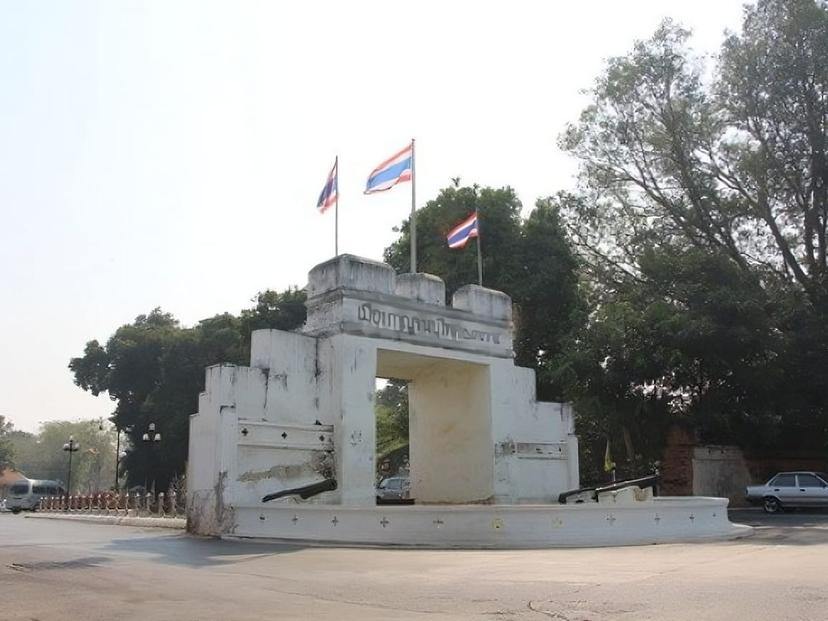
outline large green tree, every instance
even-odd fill
[[[183,474],[188,450],[189,416],[197,411],[197,399],[204,386],[204,368],[222,362],[244,364],[248,361],[251,330],[262,328],[294,329],[305,321],[304,291],[290,289],[283,292],[265,291],[256,296],[254,307],[242,311],[239,316],[225,313],[201,321],[193,327],[182,327],[172,315],[156,309],[119,328],[103,346],[96,339],[87,343],[83,356],[72,359],[69,364],[76,384],[96,396],[106,392],[117,404],[110,420],[127,435],[129,448],[123,463],[131,485],[150,485],[155,481],[157,489],[166,489],[169,481],[175,476]],[[152,422],[161,436],[161,442],[144,441],[143,437]]]
[[[72,471],[71,492],[90,493],[108,489],[114,484],[115,458],[115,434],[111,426],[98,419],[73,421],[50,421],[42,423],[37,433],[33,434],[20,431],[15,431],[8,435],[15,452],[15,468],[30,478],[57,480],[67,483],[68,473],[68,453],[62,449],[72,435],[80,449],[72,455]]]
[[[463,187],[456,184],[443,190],[416,213],[417,223],[418,270],[437,275],[445,281],[448,299],[460,286],[477,282],[477,254],[472,240],[464,249],[449,249],[445,236],[458,223],[477,210],[479,214],[482,248],[484,285],[510,294],[515,306],[515,351],[518,364],[543,370],[545,363],[559,355],[570,333],[583,320],[583,306],[578,287],[577,263],[565,237],[559,214],[560,205],[556,198],[540,199],[525,220],[521,216],[521,203],[511,188]],[[400,226],[400,237],[385,252],[386,260],[400,273],[409,270],[409,220]],[[562,387],[554,373],[539,374],[539,396],[547,400],[563,397]]]
[[[525,220],[521,215],[522,206],[512,188],[462,187],[457,179],[453,185],[444,189],[416,213],[417,229],[418,270],[440,276],[446,283],[447,303],[458,288],[469,283],[478,283],[477,254],[473,241],[462,249],[448,249],[446,235],[455,225],[477,210],[482,246],[483,278],[485,286],[506,292],[513,298],[516,330],[514,344],[517,363],[538,370],[538,397],[549,400],[562,398],[571,378],[553,371],[551,361],[559,359],[574,330],[585,320],[585,308],[579,290],[577,263],[565,237],[559,214],[561,202],[556,198],[539,199]],[[408,402],[405,382],[391,380],[376,396],[378,465],[386,458],[391,462],[391,472],[396,471],[408,453]],[[399,272],[409,271],[410,221],[405,220],[399,230],[400,236],[385,252],[385,259]]]
[[[407,383],[399,380],[391,380],[377,392],[375,402],[376,428],[376,444],[377,466],[381,468],[385,460],[389,461],[390,473],[396,472],[403,460],[408,457],[409,434],[408,399]]]
[[[746,8],[742,32],[728,36],[711,79],[706,76],[704,64],[688,47],[689,33],[667,20],[649,40],[637,43],[630,54],[611,60],[592,91],[593,102],[563,136],[560,144],[582,162],[578,196],[559,196],[566,226],[591,278],[594,311],[587,328],[576,339],[563,366],[569,370],[570,390],[606,433],[623,437],[632,461],[641,453],[657,458],[662,430],[676,420],[686,421],[708,439],[762,445],[785,443],[824,446],[828,439],[825,367],[828,362],[826,266],[828,86],[828,8],[815,0],[763,0]]]

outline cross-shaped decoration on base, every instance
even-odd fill
[[[339,521],[337,517],[335,515],[334,517],[331,521],[331,523],[335,526],[337,525]]]
[[[692,514],[690,514],[689,519],[692,521],[690,522],[694,522],[695,518],[696,517]]]
[[[438,528],[445,523],[439,518],[438,518],[434,520],[433,519],[433,524],[437,526]]]
[[[246,427],[241,430],[241,434],[246,437],[248,434],[249,433],[247,428]]]
[[[390,523],[384,515],[382,519],[380,522],[384,529]]]
[[[298,522],[299,519],[298,516],[294,515],[291,521],[292,521],[294,525]]]
[[[658,514],[656,514],[654,518],[654,520],[657,524],[660,523],[661,519],[660,515]]]
[[[616,519],[613,514],[609,514],[607,518],[606,519],[612,526],[616,520]]]

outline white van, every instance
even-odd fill
[[[23,479],[12,484],[9,490],[9,496],[6,503],[6,509],[18,514],[21,510],[36,510],[41,498],[51,496],[58,496],[66,494],[62,484],[56,481],[46,480],[35,480]]]

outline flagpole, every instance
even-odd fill
[[[410,224],[410,269],[411,273],[417,273],[417,254],[416,247],[417,243],[416,228],[416,219],[415,215],[416,207],[415,169],[414,138],[411,139],[411,178],[412,198]]]
[[[476,239],[477,243],[478,276],[479,285],[483,287],[482,255],[481,248],[481,228],[478,208],[476,207],[475,211],[477,231]]]
[[[338,154],[335,158],[336,183],[335,206],[335,257],[339,256],[338,255],[338,194],[339,196],[338,187]]]

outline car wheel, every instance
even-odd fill
[[[763,507],[765,512],[771,514],[781,512],[782,506],[778,499],[773,497],[766,497],[763,501]]]
[[[12,511],[12,513],[16,515],[20,513],[21,511],[22,510],[18,508],[14,508],[10,511]]]

